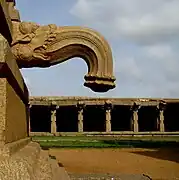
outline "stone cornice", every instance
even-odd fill
[[[168,99],[153,98],[149,99],[151,98],[102,98],[96,97],[98,98],[92,97],[87,97],[73,96],[75,97],[69,96],[47,96],[40,96],[38,97],[30,97],[30,103],[35,105],[49,105],[53,102],[55,101],[57,105],[63,106],[68,105],[75,105],[79,102],[82,101],[86,104],[84,105],[104,105],[107,100],[108,102],[108,100],[114,105],[124,105],[133,106],[134,103],[137,102],[142,106],[157,106],[161,101],[167,103],[179,103],[179,99],[172,99],[166,98]]]

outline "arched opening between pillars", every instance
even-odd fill
[[[103,109],[102,106],[86,106],[84,110],[83,116],[84,130],[86,132],[105,132],[105,121],[106,119],[104,107]]]
[[[57,131],[58,132],[77,132],[78,130],[78,115],[77,108],[74,106],[63,106],[59,107],[59,109],[57,109],[56,117]]]
[[[30,120],[31,128],[31,132],[51,132],[51,111],[49,107],[47,106],[33,105],[30,110]]]
[[[142,106],[138,111],[138,119],[139,127],[139,131],[143,132],[152,131],[157,131],[157,120],[159,113],[158,115],[157,107],[155,106]]]
[[[164,117],[165,131],[172,132],[174,132],[179,131],[179,103],[169,103],[168,105],[167,103],[166,109],[164,111]]]
[[[132,112],[131,113],[130,108],[129,106],[115,105],[112,110],[111,115],[111,127],[112,131],[130,131],[130,127]]]

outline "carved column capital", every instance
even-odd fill
[[[58,106],[56,101],[52,101],[50,106],[51,110],[51,111],[55,111],[55,110],[59,109],[59,106]]]
[[[160,111],[164,111],[166,108],[167,103],[163,101],[160,101],[158,105],[157,104],[157,109]]]
[[[141,104],[138,102],[134,102],[134,103],[131,107],[132,112],[133,111],[137,111],[141,108]]]
[[[80,111],[82,110],[86,107],[85,102],[82,101],[78,101],[76,106],[79,112]]]
[[[56,101],[52,101],[51,104],[51,106],[57,106],[57,102]]]
[[[112,102],[109,100],[105,101],[105,102],[104,106],[105,110],[112,110],[113,106]]]
[[[57,111],[56,111],[58,108],[58,106],[51,106],[51,116],[56,116]]]

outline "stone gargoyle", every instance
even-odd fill
[[[85,60],[88,66],[88,73],[85,77],[85,81],[84,85],[90,88],[94,91],[99,92],[105,92],[115,87],[115,79],[113,75],[113,68],[112,55],[111,50],[106,40],[97,32],[88,28],[82,27],[71,26],[67,26],[59,27],[53,24],[42,26],[35,23],[29,22],[22,22],[12,21],[13,25],[13,40],[11,46],[12,51],[18,64],[19,68],[44,67],[48,67],[65,61],[74,57],[79,57]]]

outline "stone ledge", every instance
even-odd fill
[[[0,147],[0,156],[8,157],[12,155],[13,154],[27,145],[31,140],[32,139],[28,137],[28,138],[23,139],[10,143],[6,143],[8,144],[3,145],[3,147]]]
[[[61,136],[76,136],[80,135],[87,136],[94,136],[92,135],[101,136],[179,136],[179,132],[141,132],[135,133],[132,131],[118,131],[114,132],[58,132],[54,134],[47,132],[30,132],[29,134],[31,137],[36,136],[58,136],[56,137]]]
[[[41,149],[39,144],[34,142],[30,142],[30,143],[20,150],[11,156],[10,157],[6,157],[0,156],[0,179],[7,180],[56,180],[60,179],[61,173],[59,169],[58,169],[56,164],[56,168],[51,164],[52,162],[49,156],[43,151]],[[68,180],[68,176],[65,177],[64,180]],[[55,163],[54,160],[53,163]]]
[[[27,180],[35,179],[34,169],[37,162],[39,158],[40,152],[40,146],[36,143],[29,143],[28,145],[13,155],[8,158],[6,157],[1,157],[0,155],[0,179],[7,180],[18,180],[22,179]]]

